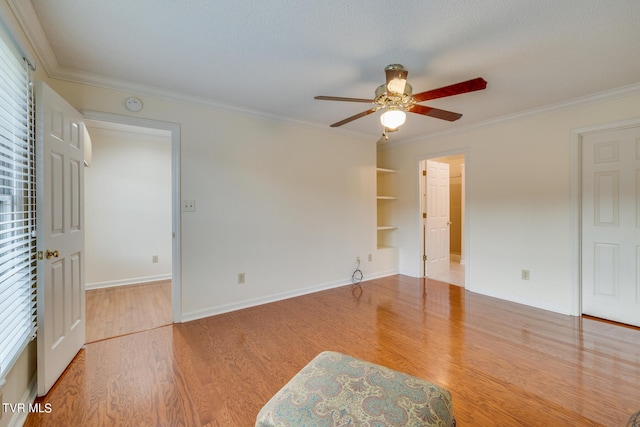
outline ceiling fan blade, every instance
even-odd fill
[[[402,96],[404,92],[407,78],[408,72],[402,65],[396,64],[385,67],[386,80],[386,84],[387,96],[395,95],[396,96]]]
[[[374,101],[370,99],[356,98],[339,97],[329,96],[315,96],[314,99],[321,100],[337,101],[358,102],[369,103],[373,103]]]
[[[414,102],[420,102],[428,100],[446,97],[485,89],[488,83],[481,77],[444,87],[415,94],[413,96]]]
[[[450,121],[455,121],[461,118],[462,114],[440,109],[430,107],[416,104],[415,104],[408,110],[414,113],[428,116],[445,120]]]
[[[330,127],[338,127],[357,119],[368,115],[375,112],[379,109],[379,107],[375,107],[375,108],[370,109],[340,121],[330,125]]]

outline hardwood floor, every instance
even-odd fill
[[[88,290],[86,294],[86,329],[85,334],[87,343],[155,328],[172,324],[171,309],[171,281],[167,280],[140,284]]]
[[[393,276],[362,283],[362,295],[355,297],[348,286],[181,324],[168,326],[89,344],[82,350],[47,396],[37,401],[51,404],[52,413],[29,413],[25,426],[254,426],[256,414],[266,401],[321,350],[334,350],[399,370],[443,386],[452,392],[454,413],[460,426],[622,426],[640,406],[640,330],[591,319],[565,316],[468,292],[461,287],[401,276]]]

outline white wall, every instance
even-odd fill
[[[136,129],[124,131],[99,127],[89,127],[93,148],[93,160],[90,168],[85,168],[85,253],[86,289],[169,279],[171,276],[172,213],[171,198],[171,141],[169,132],[163,135],[136,132]],[[158,263],[151,262],[154,255],[158,257]]]
[[[467,269],[469,273],[469,290],[567,314],[575,312],[577,294],[576,265],[577,226],[572,199],[572,130],[592,125],[640,117],[640,97],[637,93],[625,97],[557,110],[486,126],[460,133],[403,144],[388,144],[380,148],[379,156],[385,165],[399,170],[396,207],[394,219],[400,228],[394,233],[395,244],[400,248],[400,272],[413,276],[419,275],[419,256],[417,168],[418,159],[447,152],[466,150],[466,167],[468,203],[465,211],[469,222]],[[531,270],[531,281],[522,281],[521,269]]]
[[[375,176],[376,154],[375,141],[337,135],[332,132],[285,124],[265,119],[198,106],[142,97],[145,109],[136,114],[126,111],[123,101],[132,94],[66,82],[52,80],[48,83],[77,109],[141,117],[181,124],[181,200],[195,200],[197,212],[182,212],[181,235],[182,307],[183,319],[191,319],[316,290],[349,283],[357,255],[366,260],[369,253],[375,253]],[[372,262],[364,262],[362,267],[366,278],[389,266],[378,266],[375,257]],[[246,273],[246,284],[237,285],[237,274]]]

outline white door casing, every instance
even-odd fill
[[[449,193],[450,189],[449,164],[426,160],[425,188],[426,224],[425,228],[426,252],[426,276],[432,276],[449,270],[450,264],[450,212]]]
[[[44,396],[53,385],[84,344],[85,338],[84,227],[83,193],[84,189],[84,166],[83,149],[84,127],[82,115],[43,82],[36,82],[36,145],[37,167],[36,177],[37,197],[37,240],[38,250],[43,256],[38,262],[37,276],[38,314],[37,365],[38,395]]]
[[[426,159],[420,162],[420,169],[421,173],[419,178],[420,196],[420,249],[421,253],[420,268],[421,277],[427,277],[427,200],[426,163]]]
[[[582,313],[619,322],[640,326],[640,126],[622,129],[590,133],[582,136],[582,209],[581,245]]]
[[[461,249],[460,264],[465,264],[465,255],[466,257],[465,248],[465,213],[466,205],[465,201],[466,193],[466,172],[465,165],[463,162],[461,165],[461,221],[460,219],[461,227]]]
[[[115,114],[93,111],[83,111],[85,119],[92,120],[157,129],[166,130],[171,133],[172,157],[171,164],[172,184],[172,278],[172,319],[174,323],[178,323],[183,322],[181,308],[181,252],[180,248],[181,236],[180,232],[181,216],[180,175],[180,135],[181,133],[179,124],[137,117],[119,115]]]

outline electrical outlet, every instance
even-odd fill
[[[191,200],[183,200],[182,203],[182,211],[185,212],[195,212],[196,210],[195,205],[195,201]]]
[[[0,419],[1,421],[4,411],[4,405],[3,396],[1,392],[0,395]]]
[[[238,278],[237,280],[238,284],[244,284],[245,282],[245,274],[243,271],[242,273],[238,273]]]
[[[152,263],[156,263],[160,262],[158,260],[158,255],[153,255],[152,258]]]
[[[530,271],[528,270],[523,269],[521,273],[521,276],[522,280],[530,280]]]
[[[357,256],[356,258],[356,262],[358,262],[359,264],[360,260],[360,256]]]
[[[372,254],[368,254],[368,262],[372,262]]]

